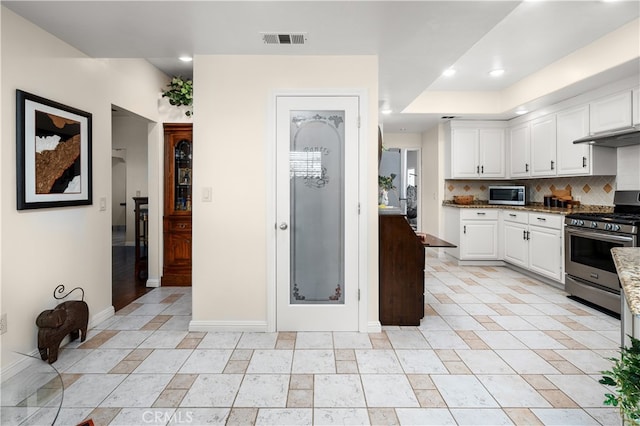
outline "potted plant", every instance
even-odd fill
[[[604,377],[598,381],[602,384],[615,387],[616,394],[606,392],[604,404],[620,408],[621,415],[625,424],[636,425],[640,425],[640,340],[630,336],[631,342],[631,347],[622,347],[620,353],[620,358],[609,358],[614,364],[611,370],[601,372]]]
[[[387,206],[389,202],[388,197],[388,191],[395,189],[395,186],[393,185],[393,181],[397,174],[392,173],[388,176],[384,176],[378,175],[379,191],[379,200],[378,198],[379,205]]]
[[[162,92],[162,97],[167,97],[171,105],[178,106],[186,106],[191,107],[193,103],[193,82],[189,79],[184,79],[180,76],[174,76],[168,84],[168,89]],[[185,111],[185,115],[190,116],[193,114],[193,110],[189,109]]]

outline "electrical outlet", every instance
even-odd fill
[[[0,335],[6,333],[7,331],[7,314],[5,313],[0,316]]]

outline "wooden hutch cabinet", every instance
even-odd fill
[[[163,219],[164,259],[162,285],[169,286],[190,286],[192,275],[192,173],[192,123],[164,123],[165,150],[164,179],[164,215]]]

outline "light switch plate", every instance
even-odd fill
[[[212,188],[210,187],[204,187],[202,190],[202,201],[205,202],[212,202]]]
[[[99,201],[99,210],[102,211],[106,211],[107,205],[107,201],[106,197],[101,197]]]

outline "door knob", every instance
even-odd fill
[[[288,227],[287,223],[283,222],[279,225],[279,228],[282,230],[286,230]]]

